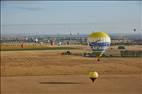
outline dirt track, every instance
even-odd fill
[[[142,92],[142,75],[140,78],[140,75],[100,75],[100,76],[93,84],[91,81],[88,77],[87,75],[56,75],[52,76],[31,76],[13,77],[2,77],[2,94],[141,94]]]

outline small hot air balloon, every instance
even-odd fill
[[[95,57],[96,56],[98,61],[100,61],[100,59],[99,59],[108,47],[110,46],[111,40],[108,34],[104,32],[93,32],[93,33],[89,35],[88,39],[89,45],[91,48],[93,52],[94,55],[95,53]]]
[[[136,28],[134,28],[133,30],[135,33],[136,29]]]
[[[89,72],[89,77],[92,81],[94,84],[94,82],[99,76],[97,72],[95,71],[93,72]]]

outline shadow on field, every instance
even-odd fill
[[[73,82],[40,82],[40,84],[81,84],[83,83]]]

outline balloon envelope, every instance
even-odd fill
[[[135,32],[136,30],[134,27],[133,31]]]
[[[89,78],[92,80],[93,84],[95,80],[99,77],[98,73],[94,71],[95,72],[89,72]]]
[[[89,72],[89,78],[98,78],[99,76],[97,72],[95,71],[93,72]]]
[[[94,54],[98,57],[102,56],[102,55],[106,49],[110,46],[111,40],[108,34],[104,32],[93,32],[93,33],[89,35],[88,39],[89,45],[91,48]]]

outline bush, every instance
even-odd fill
[[[125,49],[125,46],[119,46],[118,49]]]
[[[69,51],[65,51],[67,52],[63,52],[62,55],[69,55],[73,54]]]

